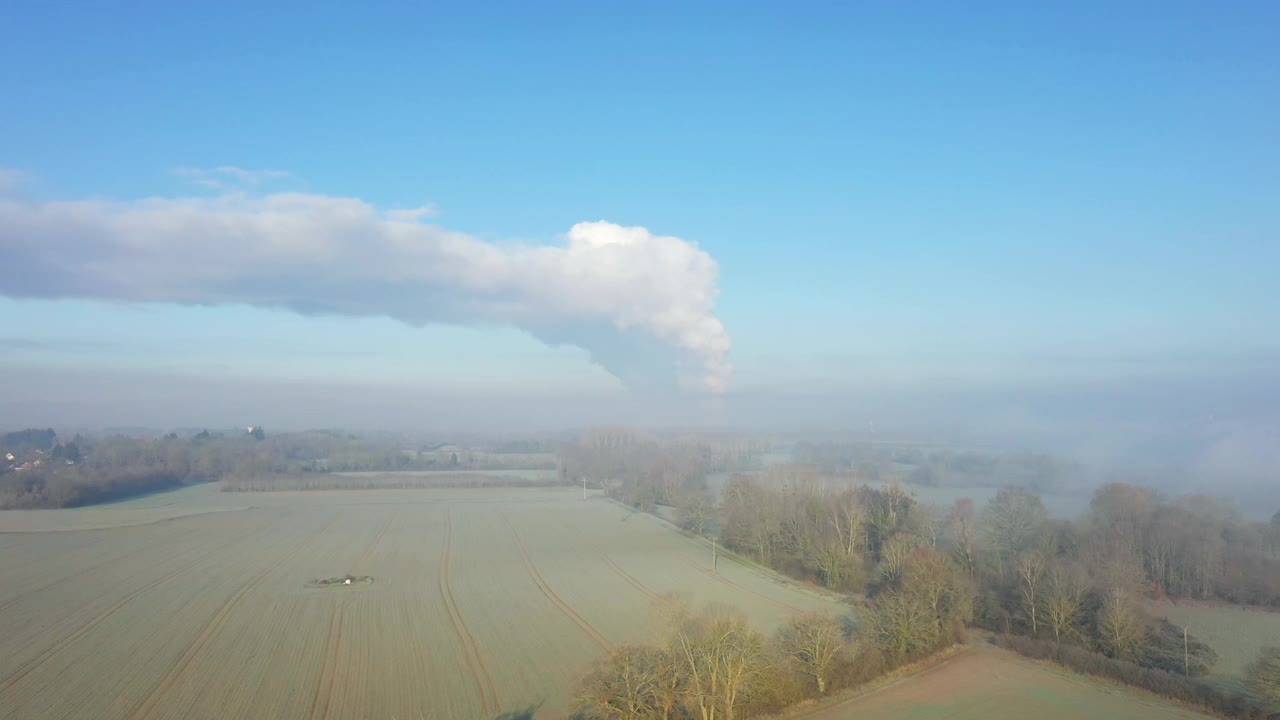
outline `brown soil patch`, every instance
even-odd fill
[[[1097,718],[1125,718],[1129,720],[1205,720],[1208,716],[1110,685],[1093,681],[1047,665],[1030,662],[1008,652],[988,647],[976,647],[941,664],[870,693],[794,716],[806,720],[942,720],[991,720],[1032,718],[1036,720],[1093,720]]]

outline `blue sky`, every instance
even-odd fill
[[[856,390],[866,386],[1085,382],[1216,377],[1264,371],[1278,353],[1276,268],[1280,262],[1280,9],[1275,3],[1071,3],[1055,10],[1022,3],[723,4],[626,6],[607,3],[361,8],[337,5],[131,3],[129,9],[13,2],[0,11],[0,165],[18,172],[10,190],[30,202],[218,195],[174,170],[225,166],[290,173],[236,190],[356,198],[379,208],[436,207],[431,223],[490,243],[555,244],[578,222],[604,220],[694,242],[718,263],[716,315],[732,340],[730,392]],[[341,382],[516,393],[616,392],[620,383],[573,343],[553,347],[501,321],[412,326],[384,317],[335,317],[219,300],[193,306],[104,296],[43,299],[0,286],[1,364],[28,367]]]

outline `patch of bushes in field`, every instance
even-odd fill
[[[1136,687],[1192,705],[1205,708],[1227,717],[1243,720],[1261,720],[1273,717],[1280,709],[1266,701],[1243,693],[1230,691],[1211,681],[1139,665],[1103,655],[1077,646],[1061,644],[1019,635],[998,634],[994,636],[995,644],[1036,660],[1051,661],[1079,673],[1107,679]]]
[[[347,586],[372,584],[374,579],[370,576],[357,576],[348,574],[343,576],[323,579],[318,578],[311,581],[306,586],[310,588],[318,588],[334,586]]]

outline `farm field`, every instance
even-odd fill
[[[53,532],[98,529],[148,524],[192,515],[245,509],[251,505],[247,499],[218,492],[215,484],[205,484],[156,493],[127,500],[87,507],[56,509],[6,510],[0,511],[0,539],[7,533]]]
[[[1212,647],[1219,655],[1219,659],[1209,675],[1234,686],[1242,685],[1247,665],[1257,658],[1263,647],[1271,645],[1280,645],[1280,614],[1247,607],[1180,601],[1176,604],[1167,601],[1150,603],[1153,615],[1166,618],[1174,624],[1187,627],[1192,634]]]
[[[122,527],[67,530],[58,510],[16,517],[0,512],[0,545],[7,583],[0,587],[0,718],[421,718],[483,718],[540,703],[539,719],[564,717],[572,680],[610,645],[645,639],[656,630],[650,611],[654,596],[669,592],[687,593],[696,603],[725,602],[738,606],[766,631],[803,608],[842,612],[843,605],[728,561],[712,576],[703,546],[652,517],[564,489],[354,491],[253,494],[242,509],[229,506],[215,487],[203,486],[79,512],[75,527],[91,527],[93,511],[106,513],[108,527],[120,512],[152,510],[162,520]],[[350,575],[373,577],[372,583],[307,588],[309,580]]]
[[[807,720],[1017,720],[1091,720],[1097,718],[1123,718],[1127,720],[1207,720],[1209,716],[1046,665],[1031,662],[1007,651],[980,644],[938,665],[867,694],[815,711],[802,712],[786,717]]]
[[[419,477],[428,478],[442,476],[465,476],[469,475],[480,476],[513,477],[536,479],[555,479],[557,475],[556,469],[513,469],[469,470],[429,470],[383,471],[339,472],[331,474],[338,477],[373,477],[388,476]]]
[[[520,470],[503,469],[499,470],[438,470],[302,473],[253,478],[227,478],[220,482],[221,490],[235,492],[265,492],[315,490],[323,491],[464,488],[546,487],[560,484],[555,470],[524,469]]]

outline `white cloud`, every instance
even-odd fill
[[[413,223],[429,217],[435,217],[439,215],[439,211],[437,207],[431,204],[428,204],[414,208],[389,210],[384,214],[388,220]]]
[[[233,166],[219,166],[214,168],[175,168],[174,174],[193,183],[210,189],[225,190],[240,187],[255,187],[273,180],[289,179],[293,176],[286,171],[268,170],[248,170]]]
[[[6,194],[14,192],[23,182],[25,178],[25,174],[21,171],[15,169],[0,167],[0,194]]]
[[[408,323],[496,324],[518,327],[551,344],[573,344],[589,351],[594,360],[634,387],[671,382],[719,393],[728,387],[730,338],[715,312],[718,267],[712,257],[687,240],[605,222],[579,222],[556,244],[494,244],[419,221],[423,210],[386,213],[359,199],[300,193],[255,194],[239,191],[210,197],[149,198],[133,201],[82,200],[37,202],[0,198],[0,294],[14,297],[81,298],[196,304],[240,303],[293,309],[302,313],[392,317]]]

